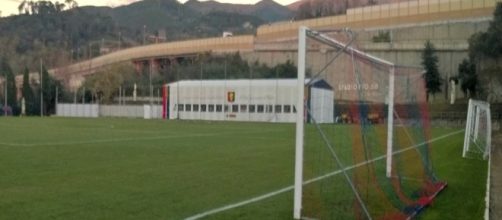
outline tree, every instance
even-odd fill
[[[110,67],[104,68],[100,70],[93,75],[87,78],[84,85],[85,88],[91,91],[92,95],[96,97],[97,101],[100,103],[109,103],[113,102],[113,98],[116,94],[119,89],[123,84],[125,80],[123,74],[125,72],[127,72],[131,69],[127,66],[121,65],[115,65]]]
[[[296,14],[296,19],[306,19],[319,17],[330,16],[341,14],[345,14],[348,8],[367,6],[382,4],[388,3],[390,1],[367,0],[363,1],[347,0],[309,0],[307,1],[300,1],[302,2],[298,7]]]
[[[502,85],[502,74],[500,74],[501,65],[500,61],[502,57],[502,3],[497,3],[493,18],[486,32],[475,33],[469,40],[469,63],[462,63],[459,67],[459,75],[462,67],[463,74],[467,74],[466,83],[464,86],[467,92],[472,92],[470,96],[479,96],[476,98],[486,98],[490,101],[498,102],[502,101],[502,93],[500,89]]]
[[[296,78],[297,76],[297,72],[298,72],[297,68],[293,63],[291,60],[287,60],[286,63],[280,64],[275,67],[275,70],[278,76],[278,78]]]
[[[461,82],[461,88],[464,94],[465,94],[469,97],[475,97],[477,93],[478,85],[478,78],[476,74],[476,65],[465,58],[462,63],[459,65],[458,69],[459,75],[458,77]]]
[[[18,6],[19,15],[20,13],[21,15],[24,11],[25,14],[31,14],[29,13],[34,11],[32,10],[35,3],[34,1],[30,0],[22,0]]]
[[[45,66],[43,66],[42,69],[42,92],[41,92],[43,96],[43,114],[46,115],[55,113],[56,97],[56,87],[58,87],[60,91],[57,95],[60,96],[61,92],[62,84],[51,76]],[[40,95],[40,87],[39,90],[38,94]],[[38,100],[40,100],[40,97],[38,97]]]
[[[64,5],[65,3],[67,7],[68,6],[69,9],[73,9],[78,7],[78,4],[76,0],[64,0]]]
[[[33,92],[33,90],[31,86],[29,76],[29,72],[28,68],[25,68],[23,75],[22,94],[22,96],[25,100],[26,115],[35,115],[39,113],[39,107],[38,109],[36,98]]]
[[[486,47],[490,49],[487,52],[489,56],[496,59],[502,56],[502,3],[498,3],[495,10],[494,15],[494,19],[490,23],[490,25],[487,31],[487,41],[484,43],[490,46]]]
[[[78,8],[78,3],[74,0],[64,0],[64,4],[63,2],[55,1],[57,2],[53,3],[50,1],[43,0],[39,0],[36,2],[32,0],[22,0],[18,6],[18,10],[21,15],[24,11],[25,14],[51,14],[58,13],[62,11],[68,6],[68,9]]]
[[[39,76],[41,76],[39,91],[37,94],[39,95],[38,99],[41,100],[43,100],[43,102],[41,106],[43,114],[44,115],[48,114],[47,113],[47,107],[49,106],[50,92],[50,86],[49,81],[50,81],[48,72],[45,66],[42,66],[41,74],[39,71]],[[42,95],[42,98],[40,98],[40,95]]]
[[[312,10],[312,6],[310,1],[308,1],[306,2],[301,4],[298,9],[298,19],[306,19],[313,18]]]
[[[17,90],[16,86],[15,77],[9,64],[7,59],[5,57],[1,57],[3,58],[0,58],[0,72],[3,76],[7,82],[6,84],[7,90],[7,101],[8,105],[12,108],[13,113],[16,115],[18,114],[17,95]]]
[[[488,30],[486,32],[478,33],[472,36],[469,40],[469,53],[471,60],[478,60],[485,56],[490,58],[497,59],[502,56],[502,3],[497,3],[497,5],[494,14],[494,19],[490,23]]]
[[[422,64],[425,70],[425,72],[423,76],[425,80],[426,84],[427,96],[428,101],[430,95],[434,96],[436,93],[441,92],[441,88],[443,81],[440,76],[438,68],[438,58],[435,54],[435,47],[430,41],[426,41],[424,50],[422,54]]]

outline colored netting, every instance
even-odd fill
[[[357,48],[353,35],[347,31],[327,34],[310,33],[311,38],[307,40],[306,68],[312,73],[309,77],[317,81],[324,81],[333,92],[334,102],[333,123],[324,123],[316,118],[313,114],[315,106],[306,104],[306,110],[309,120],[305,127],[305,148],[303,177],[304,181],[302,205],[302,216],[306,219],[405,219],[413,217],[430,204],[432,200],[446,185],[438,179],[434,173],[429,144],[426,143],[431,137],[428,111],[426,103],[426,89],[420,68],[398,66],[386,61],[352,49]],[[389,134],[393,134],[390,143],[393,147],[392,172],[387,176],[387,161],[386,157]],[[307,83],[305,96],[308,103],[311,84]],[[332,42],[318,39],[320,35],[334,39]],[[393,120],[389,120],[389,106],[394,105],[391,115]],[[338,47],[334,42],[341,43]],[[388,127],[389,121],[392,126]]]

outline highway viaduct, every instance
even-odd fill
[[[298,21],[291,21],[269,24],[258,27],[256,35],[237,36],[224,38],[214,38],[190,40],[149,45],[131,48],[103,55],[92,59],[53,69],[48,71],[57,78],[63,80],[70,89],[77,89],[89,74],[93,74],[100,69],[117,63],[132,62],[139,68],[150,65],[160,68],[162,64],[168,64],[179,58],[193,57],[208,52],[219,54],[240,52],[241,56],[251,62],[257,61],[271,65],[282,63],[288,60],[296,62],[297,38],[298,27],[307,26],[313,29],[331,29],[350,28],[358,34],[356,46],[369,53],[402,65],[419,66],[421,61],[420,56],[425,40],[431,40],[436,46],[440,63],[440,71],[445,79],[456,75],[458,64],[467,57],[468,39],[473,34],[487,29],[496,5],[501,0],[416,0],[414,1],[349,9],[346,14],[342,15]],[[329,50],[313,51],[310,55],[313,59],[312,70],[314,71],[334,52]],[[390,42],[380,43],[374,43],[372,39],[381,32],[387,32],[391,35]],[[32,74],[33,79],[37,80],[38,74]],[[18,85],[21,85],[21,78],[17,77]]]

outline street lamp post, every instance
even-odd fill
[[[98,52],[99,54],[100,55],[101,55],[104,47],[104,42],[105,44],[104,40],[105,41],[103,37],[101,40],[101,42],[100,47]]]
[[[92,57],[92,45],[93,44],[89,43],[88,48],[88,59],[90,60]]]
[[[8,104],[7,98],[8,96],[7,82],[7,78],[5,77],[4,81],[5,92],[4,97],[5,95],[4,99],[5,97],[4,103],[5,101],[4,108],[4,115],[7,116],[7,111],[5,111]]]
[[[152,60],[154,59],[150,60],[149,81],[150,97],[150,113],[152,113],[153,103],[153,95],[152,78],[153,64],[154,60]],[[152,114],[151,115],[152,117]]]
[[[146,25],[144,25],[143,28],[143,45],[145,45],[146,41]]]
[[[43,117],[43,61],[44,60],[40,59],[40,116]]]
[[[118,50],[121,50],[121,32],[119,32],[118,45]]]

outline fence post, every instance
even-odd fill
[[[58,113],[58,100],[59,96],[58,98],[59,92],[58,93],[58,88],[56,85],[55,103],[55,113],[57,117]]]

